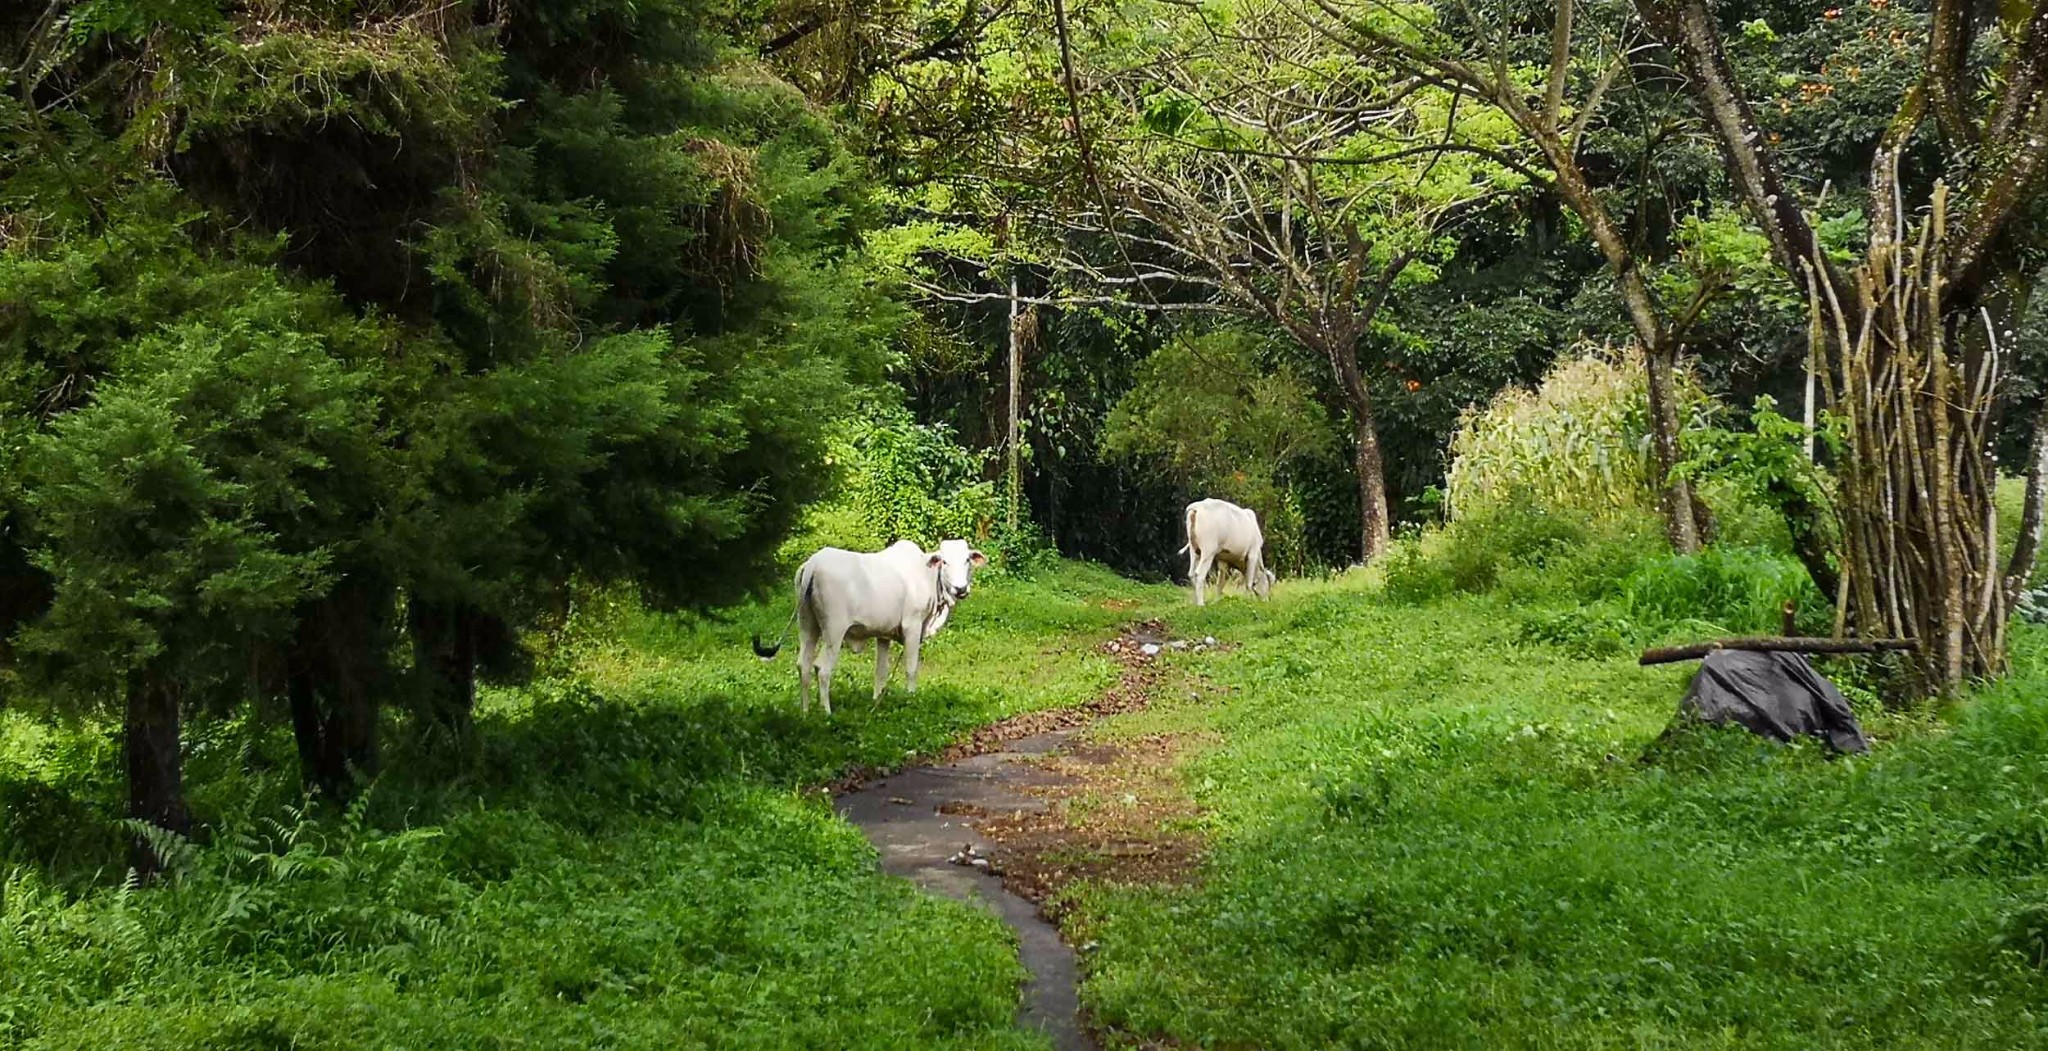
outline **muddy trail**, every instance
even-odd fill
[[[1198,859],[1199,845],[1192,835],[1168,831],[1195,810],[1170,775],[1174,753],[1185,743],[1163,736],[1105,745],[1078,738],[1100,718],[1145,708],[1162,688],[1164,673],[1155,658],[1170,649],[1208,649],[1215,641],[1173,641],[1162,623],[1152,621],[1130,627],[1101,647],[1122,666],[1116,684],[1079,708],[1026,713],[979,729],[930,763],[852,786],[839,795],[835,807],[876,845],[884,872],[909,879],[929,892],[985,903],[1014,930],[1028,976],[1018,1021],[1049,1036],[1057,1051],[1098,1048],[1080,1008],[1078,952],[1063,940],[1054,915],[1057,891],[1077,878],[1154,883],[1184,880]],[[1114,801],[1108,808],[1090,806],[1092,820],[1076,820],[1061,803],[1079,798]]]

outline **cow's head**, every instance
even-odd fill
[[[937,551],[928,554],[928,565],[937,570],[942,599],[948,602],[956,602],[970,593],[972,570],[987,564],[987,557],[982,553],[970,548],[966,541],[957,538],[941,541]]]
[[[1252,576],[1251,586],[1256,595],[1263,600],[1270,597],[1271,590],[1277,579],[1273,571],[1261,565]]]

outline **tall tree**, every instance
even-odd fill
[[[1547,14],[1525,10],[1484,11],[1464,4],[1437,7],[1386,0],[1320,0],[1311,18],[1331,36],[1348,41],[1372,66],[1438,86],[1509,121],[1530,146],[1527,164],[1570,211],[1607,264],[1625,317],[1644,353],[1654,459],[1669,538],[1679,552],[1696,550],[1708,529],[1705,510],[1678,466],[1680,429],[1674,373],[1694,328],[1727,287],[1718,281],[1689,281],[1681,299],[1671,299],[1654,279],[1658,255],[1652,242],[1614,210],[1619,197],[1586,155],[1589,134],[1599,129],[1619,91],[1639,91],[1654,71],[1637,68],[1641,32],[1616,21],[1611,10],[1596,9],[1604,18],[1592,25],[1584,24],[1577,0],[1565,0]],[[1603,173],[1622,180],[1649,172],[1648,155],[1640,172]],[[1670,129],[1660,126],[1644,135],[1653,142],[1667,137]]]
[[[462,727],[479,669],[516,670],[516,633],[546,618],[576,578],[632,584],[665,606],[730,601],[765,578],[778,544],[825,480],[825,426],[876,368],[899,314],[861,276],[856,242],[870,216],[865,185],[833,126],[788,85],[735,66],[714,6],[687,0],[171,4],[104,0],[0,15],[0,587],[1,660],[38,682],[37,694],[126,716],[132,814],[175,831],[189,818],[179,792],[179,731],[185,720],[250,702],[290,713],[308,787],[338,797],[375,772],[390,702],[407,698],[416,724]]]
[[[1351,428],[1364,560],[1383,553],[1392,532],[1379,430],[1361,354],[1370,353],[1383,309],[1400,282],[1425,280],[1454,249],[1451,226],[1526,183],[1503,149],[1515,133],[1498,122],[1475,128],[1450,93],[1425,83],[1391,86],[1337,62],[1325,37],[1268,4],[1243,2],[1170,23],[1147,47],[1090,55],[1086,75],[1107,112],[1138,114],[1136,124],[1113,124],[1090,189],[1069,214],[1070,240],[1093,235],[1111,247],[1088,255],[1069,252],[1064,265],[1097,287],[1122,288],[1131,300],[1205,288],[1215,306],[1272,324],[1326,365]]]

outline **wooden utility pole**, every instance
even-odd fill
[[[1021,389],[1022,321],[1017,280],[1013,275],[1009,282],[1009,297],[1007,379],[1006,485],[1008,501],[1007,524],[1013,532],[1020,526],[1021,499],[1020,426]]]

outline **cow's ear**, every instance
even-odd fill
[[[936,568],[943,564],[944,559],[942,555],[938,553],[930,553],[927,557],[927,562],[928,568]]]
[[[970,551],[969,560],[972,565],[976,567],[985,566],[989,561],[986,555],[977,550]]]

